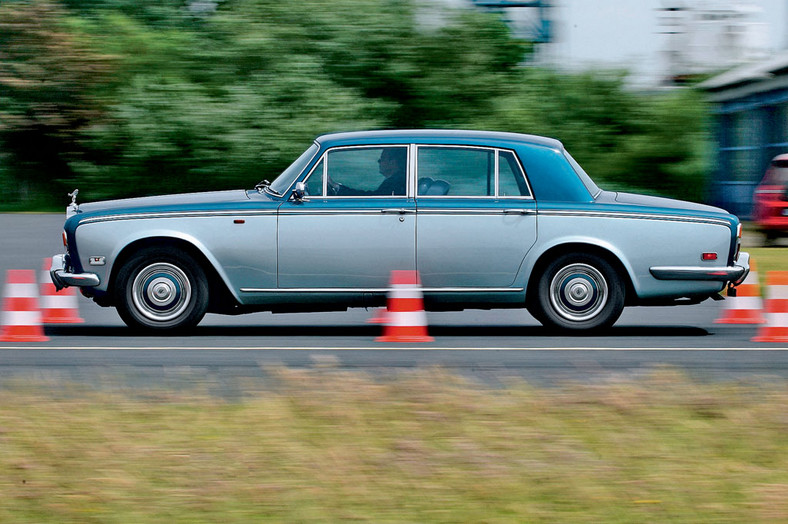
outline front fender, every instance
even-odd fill
[[[195,235],[171,228],[141,228],[132,221],[124,222],[108,222],[83,225],[76,230],[79,261],[82,267],[99,276],[100,284],[94,288],[99,294],[107,293],[110,289],[111,281],[117,269],[117,263],[125,259],[134,246],[144,242],[159,241],[186,242],[202,255],[213,268],[229,290],[238,298],[230,284],[228,276],[210,249]],[[105,263],[99,266],[89,264],[92,257],[104,257]]]

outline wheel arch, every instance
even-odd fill
[[[192,243],[181,238],[164,236],[156,236],[138,239],[124,246],[116,257],[111,270],[107,292],[109,296],[113,296],[118,274],[127,261],[136,253],[143,249],[158,247],[175,248],[181,250],[195,261],[201,268],[207,277],[209,302],[208,312],[219,312],[231,310],[237,305],[238,301],[219,272],[202,250]]]
[[[567,242],[550,247],[539,256],[534,264],[529,276],[526,293],[526,303],[530,305],[539,298],[537,290],[540,275],[544,272],[550,262],[556,258],[568,253],[584,253],[598,256],[608,262],[622,278],[625,291],[625,305],[632,305],[636,300],[637,295],[630,272],[625,264],[619,256],[605,247],[585,242]]]

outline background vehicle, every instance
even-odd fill
[[[782,236],[788,236],[788,154],[783,154],[775,157],[771,162],[763,178],[755,190],[755,196],[754,219],[759,230],[764,234],[767,244],[771,244]]]
[[[600,190],[557,140],[529,135],[475,131],[403,130],[341,133],[322,136],[271,184],[261,183],[255,189],[141,198],[70,206],[64,234],[67,253],[54,257],[51,274],[56,286],[75,285],[101,305],[115,306],[127,325],[156,331],[196,326],[206,311],[234,314],[252,311],[317,311],[384,305],[391,270],[418,270],[428,310],[457,310],[473,308],[526,308],[544,325],[579,331],[612,326],[626,305],[669,305],[698,302],[717,295],[727,283],[740,284],[749,269],[747,253],[739,253],[741,228],[738,218],[718,208],[674,200]],[[394,174],[386,158],[397,158],[402,184],[387,183]]]

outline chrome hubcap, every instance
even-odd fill
[[[550,290],[550,300],[555,311],[565,319],[577,322],[590,319],[597,315],[604,307],[607,301],[609,292],[607,283],[601,272],[592,266],[585,264],[577,263],[562,268],[551,281]]]
[[[148,266],[139,272],[132,284],[132,300],[137,310],[148,319],[160,322],[168,321],[177,317],[188,307],[191,297],[191,288],[188,277],[183,270],[172,264],[159,262]]]

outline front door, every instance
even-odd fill
[[[385,292],[388,286],[391,270],[415,270],[415,203],[407,194],[408,146],[368,146],[330,149],[318,163],[306,180],[307,193],[302,201],[290,200],[280,206],[278,228],[278,288],[330,291]]]

